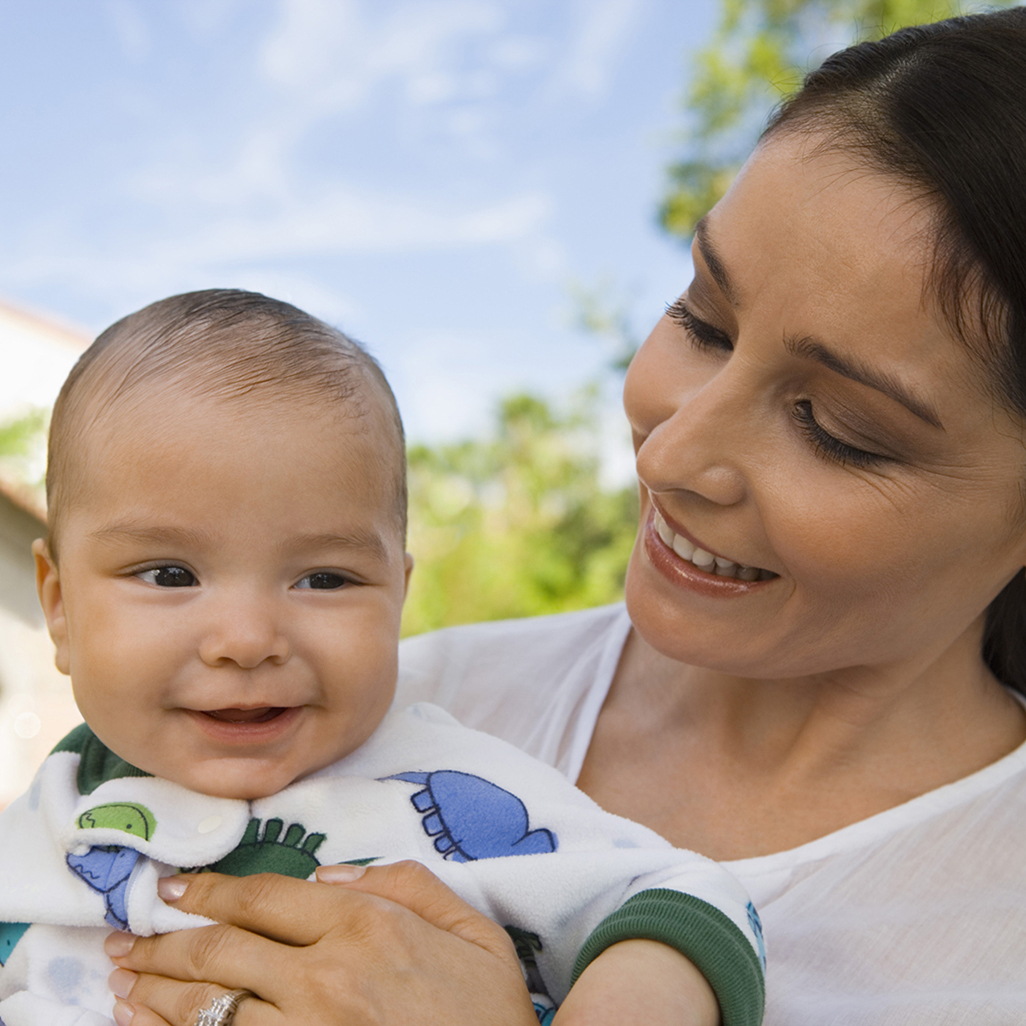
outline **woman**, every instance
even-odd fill
[[[832,56],[775,118],[745,170],[695,234],[695,279],[642,346],[628,374],[624,403],[636,440],[642,526],[627,578],[627,615],[620,609],[450,631],[409,642],[400,698],[426,698],[558,765],[603,806],[652,826],[674,842],[727,862],[750,890],[764,917],[769,945],[767,1024],[1026,1022],[1026,745],[1026,585],[1026,188],[1026,9],[915,28]],[[181,905],[233,925],[139,942],[118,964],[144,975],[115,975],[144,1025],[192,1026],[198,1010],[226,986],[257,989],[265,1001],[244,1000],[236,1023],[502,1022],[510,959],[494,929],[412,869],[370,871],[350,887],[314,888],[288,880],[196,880]],[[639,973],[658,956],[639,948]]]

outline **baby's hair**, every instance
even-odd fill
[[[257,293],[230,289],[213,289],[171,296],[127,316],[106,329],[79,358],[60,391],[51,419],[46,480],[50,554],[56,560],[61,518],[74,498],[75,479],[80,472],[76,452],[86,431],[112,409],[152,383],[181,384],[190,396],[268,406],[282,400],[333,406],[343,416],[360,416],[382,402],[393,443],[392,465],[380,469],[394,478],[395,512],[404,537],[406,526],[406,471],[403,427],[394,396],[378,364],[363,347],[337,330],[292,305]]]

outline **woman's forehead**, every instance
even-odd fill
[[[777,265],[799,269],[812,285],[842,294],[862,282],[891,283],[896,270],[901,272],[901,293],[914,283],[921,291],[926,284],[934,247],[936,209],[909,186],[870,167],[844,150],[820,145],[803,136],[787,133],[769,138],[757,148],[722,201],[704,218],[699,236],[726,247],[734,244],[733,262],[744,261],[753,276],[772,255]],[[737,283],[737,301],[744,302],[742,283]]]
[[[715,303],[748,331],[772,334],[790,352],[835,354],[852,366],[860,365],[891,381],[936,412],[939,420],[991,417],[995,406],[987,365],[971,353],[943,312],[932,289],[936,210],[908,186],[861,163],[857,157],[793,133],[781,133],[760,144],[724,198],[699,225],[694,244],[695,280],[691,296]]]

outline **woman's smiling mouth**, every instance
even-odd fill
[[[768,581],[779,577],[774,572],[757,567],[743,565],[724,557],[715,555],[693,543],[690,539],[680,534],[675,533],[657,509],[653,507],[651,523],[652,528],[664,546],[692,568],[708,576],[723,579],[732,579],[749,583]]]

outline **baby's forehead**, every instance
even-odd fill
[[[222,443],[226,427],[251,424],[273,448],[279,425],[307,418],[325,424],[324,445],[332,448],[331,429],[342,430],[377,445],[373,476],[388,481],[396,516],[405,531],[405,448],[402,425],[392,392],[378,365],[358,343],[295,308],[263,296],[226,290],[213,290],[165,299],[127,317],[104,332],[74,367],[56,403],[51,424],[47,488],[50,511],[50,539],[55,551],[65,513],[79,503],[93,466],[108,470],[113,462],[146,459],[148,444],[166,454],[168,442],[187,429],[194,433],[210,422],[201,445],[212,448]]]
[[[88,399],[71,440],[72,449],[91,450],[94,458],[104,453],[123,454],[139,448],[139,458],[173,449],[177,440],[186,437],[214,450],[224,445],[227,436],[259,435],[263,447],[270,454],[281,441],[281,428],[305,423],[321,425],[319,439],[327,447],[341,440],[393,443],[395,433],[389,408],[374,381],[363,381],[344,396],[303,387],[287,382],[266,384],[258,388],[234,388],[217,379],[191,374],[163,375],[135,383],[131,389],[112,392],[101,387]]]
[[[371,507],[394,511],[400,524],[404,522],[405,498],[403,485],[405,456],[386,402],[376,391],[374,382],[366,382],[345,399],[272,386],[247,391],[212,389],[201,379],[172,376],[147,381],[114,396],[96,392],[91,409],[69,441],[73,483],[64,493],[65,512],[102,508],[109,518],[118,519],[131,503],[147,506],[161,494],[165,477],[174,477],[184,489],[201,476],[210,501],[226,508],[233,506],[233,472],[264,480],[270,492],[301,492],[305,501],[352,492],[358,482]],[[205,472],[211,463],[226,467],[223,475],[212,480]],[[132,482],[131,499],[122,490],[128,479]]]

